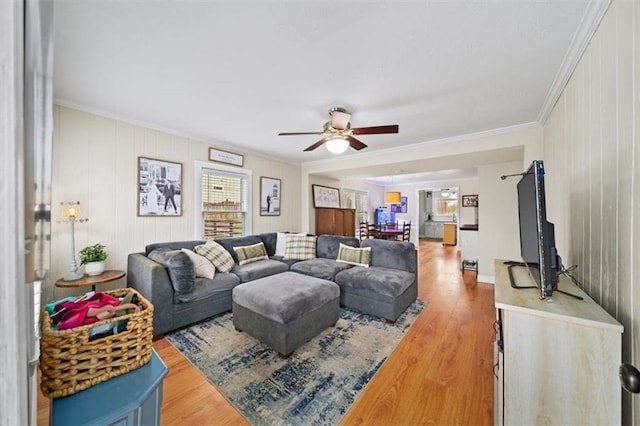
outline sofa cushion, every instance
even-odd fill
[[[191,291],[194,285],[195,275],[195,270],[194,265],[188,255],[179,250],[172,250],[166,247],[154,250],[150,252],[148,258],[164,266],[168,273],[170,280],[175,292],[182,293],[187,293]]]
[[[369,267],[371,255],[371,247],[359,248],[354,248],[340,243],[340,247],[338,255],[337,262],[345,263],[358,266]]]
[[[268,256],[274,256],[275,254],[277,242],[277,235],[277,232],[267,233],[258,234],[264,244],[267,252]]]
[[[314,277],[333,281],[338,272],[351,268],[353,266],[345,263],[340,263],[333,259],[317,258],[315,259],[305,260],[294,263],[290,268],[291,271]]]
[[[367,247],[372,247],[370,266],[389,268],[402,270],[413,273],[417,273],[417,255],[414,244],[410,242],[405,242],[377,239],[367,239],[362,241],[360,246],[364,248]]]
[[[290,270],[287,264],[274,260],[268,259],[242,265],[237,265],[233,268],[232,272],[238,276],[243,283]]]
[[[190,293],[176,293],[174,296],[174,303],[188,303],[229,292],[240,283],[239,277],[232,273],[219,273],[215,275],[214,279],[196,278],[193,289]]]
[[[339,250],[340,244],[344,244],[353,247],[359,247],[359,240],[354,237],[350,237],[331,235],[321,235],[317,237],[316,252],[316,257],[320,258],[337,259]]]
[[[161,248],[168,248],[172,250],[179,250],[183,248],[194,250],[194,247],[205,243],[205,241],[197,240],[192,240],[188,241],[176,241],[150,244],[145,247],[145,255],[148,256],[150,252],[156,249]]]
[[[335,282],[340,286],[342,290],[361,295],[377,300],[385,300],[392,299],[400,295],[416,280],[416,274],[396,269],[376,267],[365,268],[359,265],[338,273],[335,277]]]
[[[231,255],[235,263],[239,263],[239,260],[235,251],[234,248],[237,247],[254,245],[262,242],[261,236],[256,235],[249,235],[247,236],[236,237],[220,238],[216,239],[215,241],[227,250]]]
[[[316,236],[291,235],[287,237],[287,241],[284,258],[286,259],[303,260],[312,259],[316,257]]]
[[[205,244],[196,246],[195,248],[195,252],[207,258],[216,268],[219,272],[230,272],[233,268],[235,264],[234,260],[230,253],[221,245],[214,241],[210,241]]]
[[[263,242],[261,242],[256,244],[248,246],[244,246],[234,247],[234,250],[238,259],[238,264],[242,265],[262,260],[267,260],[268,256]]]
[[[195,271],[195,276],[204,278],[213,279],[215,274],[215,266],[206,258],[186,248],[182,248],[181,251],[188,255],[194,265]]]
[[[339,287],[332,282],[291,272],[285,272],[280,274],[270,276],[235,287],[233,291],[233,302],[267,318],[282,324],[286,324],[297,318],[314,310],[339,297],[340,293]]]
[[[300,262],[300,260],[292,259],[285,259],[284,256],[280,256],[274,255],[275,256],[271,256],[270,259],[285,263],[286,264],[287,264],[289,268],[294,264],[298,262]]]

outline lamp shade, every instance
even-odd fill
[[[326,142],[326,147],[331,153],[336,154],[340,154],[346,151],[349,146],[349,142],[341,137],[335,137]]]
[[[388,204],[397,204],[401,202],[401,193],[399,192],[386,192],[385,195],[385,203]]]

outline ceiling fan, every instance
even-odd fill
[[[301,135],[322,135],[322,139],[305,149],[304,151],[312,151],[324,144],[330,152],[337,154],[344,152],[350,146],[357,151],[367,147],[367,145],[352,136],[355,135],[362,135],[381,134],[398,133],[399,129],[399,125],[389,125],[355,128],[351,128],[350,120],[351,114],[343,108],[339,107],[332,107],[328,112],[332,119],[325,123],[321,132],[285,132],[279,133],[279,136]]]

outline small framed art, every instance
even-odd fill
[[[314,207],[340,208],[340,193],[339,189],[320,185],[316,185],[312,185]]]
[[[260,177],[260,216],[280,216],[281,187],[281,180],[279,179],[267,177]]]
[[[142,157],[138,157],[138,181],[137,185],[138,203],[138,216],[182,216],[181,200],[182,190],[181,186],[182,182],[182,164],[168,161]]]
[[[244,159],[243,155],[230,152],[218,149],[213,148],[209,148],[209,160],[241,167],[243,166]]]
[[[477,207],[478,205],[478,197],[477,193],[472,195],[463,195],[462,198],[462,206],[465,207]]]

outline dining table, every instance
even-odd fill
[[[404,231],[402,227],[395,224],[391,224],[387,225],[381,224],[383,225],[377,225],[371,232],[374,238],[383,239],[397,239],[402,236]]]

